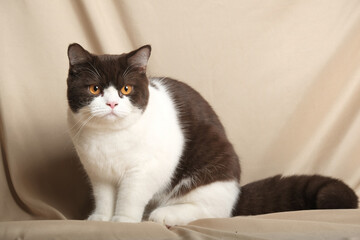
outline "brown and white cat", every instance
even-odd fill
[[[196,219],[268,213],[282,211],[323,208],[357,208],[358,200],[353,190],[339,180],[321,176],[299,176],[285,177],[277,176],[239,187],[240,173],[239,159],[227,137],[224,128],[210,105],[201,97],[199,93],[184,83],[167,78],[148,78],[146,74],[147,63],[151,52],[151,47],[147,45],[129,53],[118,55],[93,55],[77,44],[71,44],[68,49],[70,67],[67,81],[68,87],[67,93],[69,106],[68,119],[73,143],[90,180],[95,200],[95,209],[88,219],[104,221],[135,222],[149,220],[169,225],[185,224]]]

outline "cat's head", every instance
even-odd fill
[[[68,49],[69,67],[69,71],[67,81],[67,96],[71,114],[78,121],[91,124],[96,123],[97,125],[118,124],[123,123],[128,125],[137,120],[145,110],[147,106],[149,98],[149,81],[146,75],[146,70],[147,64],[151,51],[151,47],[147,45],[129,53],[118,55],[95,55],[90,53],[77,43],[70,45]]]

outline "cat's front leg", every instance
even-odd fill
[[[95,201],[95,208],[93,212],[88,218],[87,220],[94,221],[109,221],[111,218],[113,214],[114,209],[115,189],[113,185],[112,184],[99,181],[92,180],[93,193]]]
[[[115,213],[111,220],[115,222],[141,222],[143,214],[145,207],[149,201],[158,189],[157,185],[146,179],[142,175],[138,176],[127,177],[123,179],[119,187],[116,202]]]

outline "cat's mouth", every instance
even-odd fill
[[[120,118],[114,111],[112,111],[104,115],[104,118],[111,120],[114,120]]]
[[[111,111],[110,111],[106,113],[101,117],[108,120],[118,120],[126,118],[129,114],[129,112],[125,111],[113,110]]]
[[[117,108],[113,109],[101,108],[91,108],[89,109],[84,109],[83,111],[83,115],[85,119],[88,118],[92,119],[93,118],[98,119],[99,121],[103,120],[104,121],[108,121],[112,122],[115,121],[122,120],[128,117],[131,113],[130,109],[121,109]]]

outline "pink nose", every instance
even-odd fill
[[[114,109],[116,105],[117,107],[118,103],[114,102],[109,102],[105,104],[109,106],[113,109]]]

